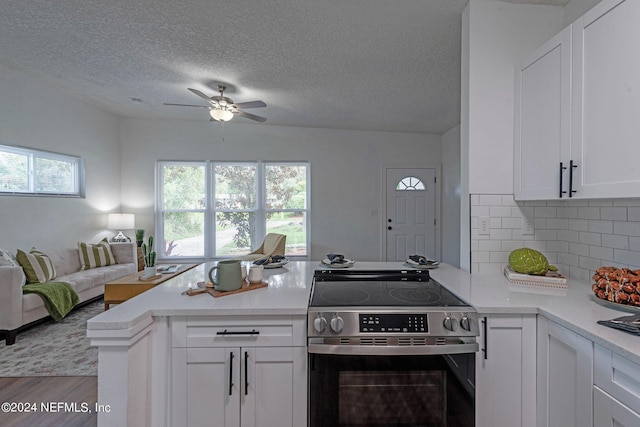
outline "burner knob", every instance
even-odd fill
[[[460,322],[460,326],[465,330],[472,332],[474,328],[473,319],[472,319],[465,315],[461,318]]]
[[[336,315],[331,319],[330,324],[330,326],[333,331],[337,333],[341,332],[344,326],[344,321],[340,316]]]
[[[327,326],[327,322],[325,318],[320,315],[318,315],[318,316],[314,321],[313,326],[314,324],[314,329],[319,333],[323,332],[326,328]]]
[[[454,318],[448,315],[443,319],[443,324],[444,328],[450,331],[454,331],[457,330],[458,325],[458,321]]]

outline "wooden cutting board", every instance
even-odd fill
[[[231,291],[218,291],[211,287],[206,287],[206,291],[214,297],[220,297],[249,291],[266,287],[269,285],[265,282],[255,283],[248,283],[245,281],[240,289],[235,290]]]

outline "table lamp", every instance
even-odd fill
[[[129,242],[132,240],[124,234],[122,230],[133,229],[135,228],[135,218],[134,214],[108,214],[107,223],[107,228],[115,230],[118,230],[118,234],[111,238],[111,242]]]

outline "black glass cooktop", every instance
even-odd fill
[[[350,279],[343,277],[333,281],[331,277],[316,277],[310,303],[310,307],[357,307],[364,306],[387,307],[450,307],[469,306],[437,282],[429,277],[423,277],[418,281],[407,279],[400,276],[393,276],[391,281],[381,277],[366,276],[364,280],[356,275]]]

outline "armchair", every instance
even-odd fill
[[[285,256],[286,235],[274,233],[268,233],[265,238],[260,247],[254,251],[246,255],[239,257],[240,260],[249,260],[253,261],[275,255]]]

